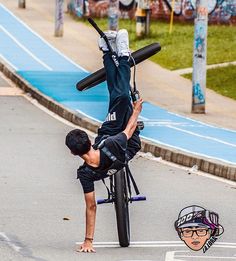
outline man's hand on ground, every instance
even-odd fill
[[[77,249],[75,250],[78,252],[92,253],[96,252],[94,248],[93,249],[93,245],[91,241],[89,241],[85,240],[83,244]]]
[[[143,99],[141,98],[139,99],[133,103],[133,110],[138,112],[139,114],[142,110],[142,107]]]

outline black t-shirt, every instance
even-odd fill
[[[104,145],[116,158],[122,162],[125,162],[125,155],[127,147],[127,136],[122,132],[118,134],[113,136],[110,136],[104,140]],[[103,170],[108,168],[112,163],[112,161],[108,156],[107,157],[101,149],[100,151],[100,162],[99,167],[95,168],[91,167],[92,169],[96,171],[96,170],[103,171]]]
[[[93,182],[97,180],[99,180],[108,176],[107,171],[111,165],[112,164],[112,160],[100,149],[100,162],[99,166],[95,168],[85,163],[79,168],[77,172],[77,176],[80,180],[81,183],[83,187],[84,193],[86,193],[94,191],[94,186]],[[113,136],[109,136],[104,142],[104,146],[121,162],[125,162],[125,156],[127,145],[127,139],[126,135],[122,132],[118,134]]]

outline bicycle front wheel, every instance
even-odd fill
[[[119,241],[121,247],[128,247],[130,243],[130,229],[129,216],[128,201],[128,197],[127,184],[126,177],[124,169],[122,169],[114,175],[115,183],[115,206],[117,222],[117,226]]]

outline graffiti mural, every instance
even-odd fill
[[[236,24],[236,0],[208,0],[208,4],[209,22],[216,23],[221,23]],[[92,16],[101,17],[107,16],[109,0],[70,0],[68,4],[70,10],[74,13],[78,12],[78,17],[81,13],[81,2],[84,2],[88,11]],[[196,0],[175,0],[174,12],[175,18],[183,21],[188,20],[193,20],[195,14]],[[168,19],[172,10],[172,0],[150,0],[151,16],[155,19],[161,18]],[[136,0],[120,0],[119,4],[120,8],[120,16],[123,18],[134,18],[135,14],[135,10],[137,5]],[[72,10],[77,10],[76,12]]]

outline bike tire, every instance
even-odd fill
[[[99,84],[106,80],[106,75],[105,68],[102,68],[97,71],[86,77],[77,83],[76,86],[77,90],[81,91],[86,90]],[[161,50],[161,47],[159,43],[153,43],[138,50],[132,53],[132,57],[134,58],[135,62],[135,64],[138,64],[143,61],[147,59],[153,55],[157,53]],[[130,59],[130,66],[132,67],[134,64],[132,59]]]
[[[115,206],[117,222],[117,229],[118,233],[119,243],[121,247],[128,247],[130,243],[130,224],[129,220],[128,195],[127,187],[126,176],[124,169],[123,169],[114,175],[115,185]]]

